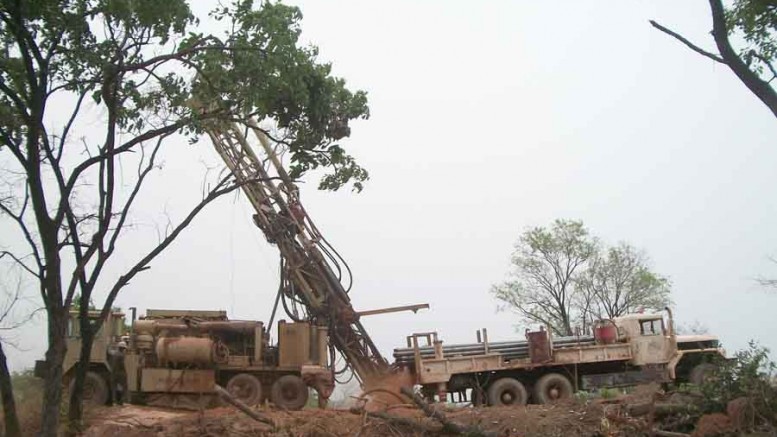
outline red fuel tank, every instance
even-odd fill
[[[609,344],[617,342],[617,327],[613,323],[609,321],[605,321],[597,325],[594,329],[594,337],[597,343],[604,344]]]

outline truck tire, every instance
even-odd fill
[[[228,392],[243,402],[248,405],[256,405],[261,401],[262,395],[262,390],[260,381],[253,375],[246,373],[240,373],[231,377],[228,382],[226,388]]]
[[[277,406],[289,410],[298,410],[306,405],[308,398],[308,388],[300,377],[293,375],[284,375],[274,382],[271,388],[271,401]]]
[[[83,393],[83,401],[85,405],[95,406],[104,405],[107,403],[109,396],[108,384],[104,377],[99,373],[91,371],[87,371],[84,382]],[[70,395],[74,391],[76,379],[74,375],[69,384],[69,388],[68,392]]]
[[[555,373],[550,373],[540,377],[534,387],[534,400],[540,404],[546,404],[569,398],[574,394],[574,389],[570,380],[561,374]]]
[[[523,383],[513,378],[505,377],[495,381],[487,390],[487,396],[489,405],[494,406],[521,405],[525,405],[528,400],[528,395]]]
[[[689,375],[689,382],[697,386],[701,386],[711,378],[718,367],[710,363],[702,363],[695,366],[691,371]]]

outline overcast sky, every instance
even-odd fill
[[[582,219],[592,232],[611,244],[623,240],[647,251],[658,273],[671,277],[676,318],[682,323],[699,322],[719,336],[728,350],[743,348],[751,338],[777,350],[776,294],[763,291],[753,279],[760,275],[777,276],[777,266],[767,259],[777,253],[777,140],[775,118],[726,68],[696,54],[648,25],[653,18],[711,50],[708,2],[646,1],[485,2],[419,1],[317,1],[301,2],[304,39],[320,46],[321,59],[334,63],[334,73],[347,79],[351,87],[369,91],[371,119],[356,123],[345,146],[370,172],[371,178],[362,194],[316,192],[313,180],[303,192],[303,203],[322,231],[349,262],[357,280],[351,295],[357,310],[429,302],[431,311],[375,316],[363,321],[378,346],[388,356],[412,332],[437,330],[445,342],[473,341],[477,328],[488,327],[491,340],[516,337],[516,315],[498,312],[489,287],[505,278],[514,241],[524,229],[560,218]],[[226,309],[233,318],[268,320],[277,286],[277,252],[251,223],[251,208],[242,195],[223,199],[201,215],[178,242],[132,283],[117,300],[121,307]],[[184,140],[167,145],[164,171],[156,175],[134,218],[138,226],[121,246],[113,276],[157,240],[154,224],[182,214],[197,201],[205,166],[219,161],[208,140],[190,147]],[[42,318],[18,335],[19,349],[10,351],[12,369],[19,370],[43,357],[46,346]],[[199,14],[209,8],[197,1]]]

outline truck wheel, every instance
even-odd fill
[[[549,373],[540,378],[535,385],[534,390],[534,398],[537,403],[542,404],[546,404],[572,397],[574,389],[570,380],[561,374],[555,373]]]
[[[717,369],[716,366],[710,363],[702,363],[695,366],[691,371],[689,375],[689,382],[697,386],[701,386],[708,382],[714,374]]]
[[[307,402],[309,392],[307,387],[301,378],[295,375],[284,375],[274,382],[271,388],[271,401],[278,407],[290,410],[298,410],[305,406]]]
[[[109,394],[108,385],[105,379],[99,373],[91,371],[87,371],[84,382],[83,393],[83,400],[84,404],[93,406],[104,405],[108,402]],[[74,391],[76,379],[74,377],[70,380],[68,393],[70,394]]]
[[[248,405],[254,405],[260,402],[262,394],[261,384],[255,376],[245,373],[240,373],[231,377],[228,382],[226,388],[228,392],[243,402]]]
[[[519,381],[513,378],[506,377],[497,380],[487,389],[487,394],[489,405],[494,406],[521,405],[526,405],[528,398],[528,394],[523,384]]]

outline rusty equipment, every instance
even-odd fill
[[[151,405],[196,409],[212,405],[216,398],[216,384],[226,387],[231,396],[244,404],[253,405],[267,400],[282,408],[290,410],[300,409],[306,404],[310,388],[315,389],[322,400],[328,398],[334,388],[333,376],[328,362],[327,329],[305,322],[278,322],[278,340],[272,345],[262,321],[230,321],[224,311],[148,310],[145,317],[133,321],[130,331],[125,332],[124,313],[112,312],[95,336],[85,384],[86,402],[93,404],[105,404],[110,398],[109,383],[115,362],[108,359],[109,351],[115,352],[119,343],[129,343],[123,358],[126,379],[120,381],[128,400],[145,402]],[[68,335],[68,352],[63,368],[66,383],[74,388],[74,376],[82,341],[76,330]],[[70,326],[79,326],[77,312],[72,312]],[[99,312],[93,312],[90,317],[100,317]]]
[[[155,352],[160,364],[164,366],[172,365],[173,366],[210,366],[218,364],[224,364],[228,362],[229,354],[229,350],[222,344],[209,338],[191,337],[163,337],[158,339],[156,343]]]
[[[403,310],[417,310],[425,305],[404,307],[358,313],[353,308],[348,294],[352,284],[348,265],[324,237],[300,202],[298,189],[284,167],[278,152],[281,144],[271,145],[267,135],[251,118],[239,125],[231,122],[209,122],[204,127],[217,151],[254,208],[254,223],[260,228],[268,242],[278,247],[281,259],[281,284],[276,301],[276,309],[279,301],[293,321],[308,321],[323,328],[327,328],[332,356],[335,350],[342,354],[346,364],[362,382],[385,374],[389,369],[389,365],[376,346],[360,321],[360,316]],[[257,144],[262,158],[255,151],[252,143]],[[345,369],[334,372],[341,374]]]
[[[413,384],[420,385],[425,396],[445,401],[451,395],[461,401],[469,400],[476,405],[521,405],[531,400],[537,403],[547,403],[572,396],[576,389],[623,386],[647,382],[687,382],[699,384],[714,367],[709,363],[726,356],[714,336],[679,336],[675,334],[671,312],[667,308],[668,316],[665,324],[661,314],[635,314],[596,323],[593,336],[552,337],[550,330],[525,331],[526,340],[497,342],[489,342],[485,329],[477,333],[478,343],[444,345],[435,331],[409,335],[407,347],[393,350],[396,364],[410,373]],[[530,394],[526,385],[533,389]]]
[[[415,313],[421,309],[429,309],[429,304],[416,304],[412,305],[393,307],[371,310],[367,310],[356,313],[359,317],[366,316],[386,314],[390,313],[406,311],[411,311]]]

